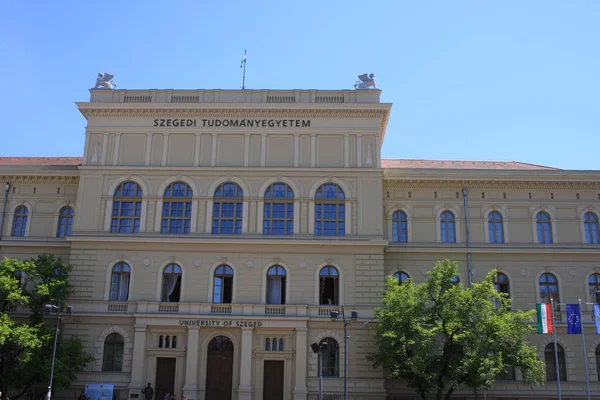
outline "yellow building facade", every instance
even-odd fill
[[[593,293],[600,288],[600,251],[598,221],[600,214],[600,171],[570,171],[522,163],[381,159],[380,153],[392,104],[380,103],[380,90],[184,90],[91,90],[90,101],[76,104],[87,120],[85,146],[82,158],[0,158],[0,178],[6,184],[6,210],[0,245],[0,255],[25,259],[44,252],[57,254],[73,265],[74,316],[64,320],[64,334],[79,336],[95,360],[63,396],[73,396],[87,383],[113,383],[117,400],[145,398],[141,390],[150,382],[158,400],[168,393],[193,399],[315,399],[319,389],[319,358],[310,345],[328,343],[321,365],[323,392],[342,395],[346,374],[348,395],[353,399],[417,399],[416,393],[399,382],[385,381],[383,372],[367,363],[366,356],[373,349],[374,309],[380,305],[385,275],[393,274],[422,283],[436,260],[449,258],[460,262],[462,283],[481,280],[490,269],[500,270],[498,289],[509,292],[515,309],[531,309],[552,297],[559,303],[594,303]],[[581,336],[567,334],[563,307],[556,313],[563,393],[570,399],[586,396]],[[491,399],[555,398],[556,384],[552,375],[544,386],[524,385],[516,370],[484,394]],[[591,304],[584,305],[587,356],[592,393],[600,397],[600,340],[591,322]],[[347,317],[357,311],[359,320],[350,322],[346,342],[342,322],[329,316],[343,307]],[[530,341],[545,361],[550,335],[532,335]],[[458,397],[474,397],[473,392],[459,391]]]

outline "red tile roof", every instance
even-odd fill
[[[0,157],[0,166],[77,166],[82,164],[82,157]]]
[[[512,161],[508,162],[490,161],[472,161],[450,160],[428,160],[406,159],[382,159],[382,168],[406,168],[429,169],[483,169],[506,170],[558,170],[558,168],[537,165]],[[0,157],[0,166],[77,166],[82,164],[82,157]]]
[[[382,168],[406,168],[429,169],[483,169],[506,170],[560,170],[557,168],[537,165],[512,161],[503,162],[501,161],[473,161],[451,160],[430,160],[408,159],[382,159]]]

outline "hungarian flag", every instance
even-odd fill
[[[537,332],[540,334],[550,334],[554,333],[553,319],[551,305],[550,303],[545,303],[536,305],[537,311]]]

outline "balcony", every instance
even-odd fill
[[[310,305],[252,304],[225,304],[189,302],[173,303],[146,301],[101,301],[72,299],[68,304],[73,306],[78,316],[93,315],[129,315],[133,314],[140,315],[148,315],[213,316],[259,317],[304,318],[329,319],[331,311],[336,311],[340,309],[335,305],[316,306]],[[372,319],[375,306],[346,306],[346,309],[358,310],[362,319]],[[27,313],[27,308],[18,307],[12,312]]]

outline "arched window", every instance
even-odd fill
[[[451,278],[451,283],[456,285],[460,283],[460,277],[457,275],[456,275]]]
[[[270,351],[271,349],[271,340],[270,338],[266,338],[265,343],[265,349],[266,351]]]
[[[109,372],[118,372],[122,371],[124,347],[124,342],[123,338],[120,334],[116,333],[112,333],[106,337],[104,344],[103,360],[102,367],[102,371]]]
[[[228,304],[232,303],[233,285],[233,271],[231,267],[227,265],[221,265],[216,269],[214,274],[213,291],[213,303],[221,303]]]
[[[142,191],[140,186],[134,182],[128,181],[120,184],[115,191],[113,199],[113,206],[111,228],[111,232],[126,233],[139,233],[142,202]]]
[[[336,305],[339,304],[339,275],[338,271],[335,267],[331,266],[326,266],[321,269],[319,274],[320,280],[319,284],[320,302],[321,305],[332,304]]]
[[[504,293],[508,295],[510,298],[510,292],[509,279],[507,275],[501,272],[498,272],[494,278],[493,285],[494,283],[494,288],[500,293]]]
[[[586,239],[586,243],[591,244],[600,244],[600,229],[598,217],[597,215],[591,212],[587,212],[584,216],[584,223]]]
[[[597,376],[599,382],[600,380],[600,345],[598,345],[595,350],[595,355],[597,370]]]
[[[551,344],[546,345],[544,353],[545,357],[546,371],[546,381],[557,381],[556,372],[556,363],[554,347],[554,343],[549,343]],[[556,344],[557,348],[558,358],[559,375],[561,381],[566,381],[566,370],[565,355],[563,347],[559,344]]]
[[[406,273],[402,271],[399,271],[395,273],[394,272],[393,277],[397,280],[398,284],[401,284],[407,280],[410,279],[410,276]]]
[[[449,211],[443,211],[440,216],[440,222],[441,242],[446,243],[456,243],[455,230],[455,217],[453,213]]]
[[[600,274],[598,273],[594,273],[589,276],[588,281],[588,288],[591,300],[595,302],[595,298],[596,292],[600,291]]]
[[[191,188],[186,183],[180,182],[175,182],[168,186],[164,192],[162,218],[161,233],[180,234],[188,234],[190,230],[192,207],[192,203],[191,199],[193,195]]]
[[[549,214],[545,212],[540,212],[536,215],[537,237],[538,243],[545,244],[549,244],[553,243],[551,222],[551,218]]]
[[[28,210],[26,206],[20,206],[15,210],[13,219],[12,236],[15,237],[23,237],[26,235],[26,231],[28,215]]]
[[[74,212],[72,207],[66,206],[60,210],[57,228],[57,232],[56,237],[63,237],[70,236],[71,234],[73,219]]]
[[[408,241],[407,228],[407,216],[405,212],[401,211],[397,211],[393,213],[392,222],[392,229],[393,233],[392,241],[395,242],[405,243]]]
[[[127,263],[120,262],[115,265],[112,270],[111,278],[110,297],[110,301],[127,301],[128,299],[130,278],[130,267]]]
[[[326,377],[339,377],[339,346],[337,341],[330,337],[328,337],[321,340],[320,344],[321,354],[321,376]]]
[[[294,194],[290,187],[284,183],[274,183],[265,191],[263,222],[263,233],[266,235],[293,235],[294,204]]]
[[[243,206],[243,192],[237,184],[229,182],[227,183],[222,183],[215,191],[213,199],[213,207],[212,234],[241,234],[242,228]]]
[[[284,268],[280,266],[273,266],[268,269],[267,275],[267,288],[266,299],[267,304],[285,304],[286,300],[286,272]]]
[[[327,183],[320,186],[317,191],[315,197],[315,223],[314,230],[315,236],[345,236],[345,196],[343,190],[336,184]]]
[[[166,302],[180,302],[182,279],[182,270],[180,266],[176,264],[169,264],[164,268],[163,273],[163,277],[162,292],[161,301]]]
[[[164,346],[164,340],[163,335],[160,335],[159,338],[159,343],[158,347],[161,348],[165,347]]]
[[[284,351],[284,340],[285,339],[281,338],[279,340],[279,351]]]
[[[551,303],[552,300],[554,304],[553,312],[555,321],[561,321],[560,306],[560,299],[559,294],[558,281],[555,275],[551,273],[544,273],[540,276],[539,281],[540,299],[541,303]]]
[[[488,221],[489,239],[490,243],[504,243],[503,220],[502,216],[498,211],[493,211],[488,214]]]

